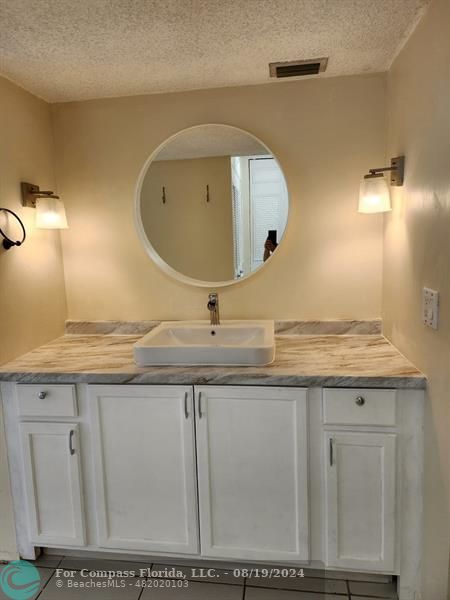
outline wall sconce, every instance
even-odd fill
[[[22,200],[22,206],[36,208],[36,228],[45,229],[67,229],[68,227],[64,205],[61,199],[51,191],[45,190],[40,190],[39,186],[25,182],[21,182]]]
[[[386,212],[391,210],[390,192],[389,187],[383,173],[389,171],[390,173],[390,184],[393,186],[402,186],[404,179],[404,168],[405,156],[400,156],[391,159],[391,166],[389,167],[370,169],[368,174],[365,175],[361,183],[360,190],[358,212],[365,213],[373,213]]]

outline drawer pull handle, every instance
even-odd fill
[[[185,418],[187,419],[189,418],[188,405],[188,392],[185,392],[184,397],[184,408]]]
[[[365,400],[364,397],[360,396],[358,396],[355,401],[356,405],[361,406],[363,406],[365,404]]]
[[[69,450],[71,455],[73,455],[75,454],[75,450],[73,446],[73,439],[75,431],[72,429],[69,434]]]
[[[43,391],[40,391],[38,394],[38,398],[42,400],[46,398],[47,396],[47,392]]]
[[[334,442],[333,438],[329,438],[329,452],[330,466],[332,467],[334,463]]]

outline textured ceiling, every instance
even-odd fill
[[[328,70],[319,77],[386,71],[394,55],[415,26],[429,0],[0,0],[0,72],[26,89],[50,101],[61,101],[263,83],[271,81],[268,72],[268,62],[329,56]]]
[[[196,127],[183,131],[167,142],[160,151],[155,159],[156,161],[167,160],[188,159],[219,156],[246,156],[268,154],[267,149],[255,138],[249,134],[231,126],[210,124]]]

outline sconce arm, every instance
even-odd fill
[[[369,174],[364,177],[369,178],[374,177],[381,176],[383,172],[391,172],[390,183],[394,186],[402,186],[404,179],[404,172],[405,156],[399,156],[391,159],[391,165],[387,167],[377,168],[373,168],[369,169]]]
[[[36,206],[36,198],[50,198],[59,199],[59,197],[50,190],[40,190],[39,186],[25,182],[21,182],[22,202],[23,206],[35,208]]]

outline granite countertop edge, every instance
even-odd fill
[[[389,376],[299,375],[273,375],[261,373],[241,374],[237,372],[222,374],[203,375],[190,373],[185,371],[170,375],[149,370],[143,373],[92,373],[16,372],[0,373],[0,383],[12,382],[24,384],[117,384],[140,385],[150,384],[155,385],[222,385],[290,387],[339,387],[372,388],[418,389],[426,389],[427,381],[426,376]]]
[[[67,334],[0,366],[0,382],[13,382],[27,384],[86,384],[219,385],[307,387],[337,387],[426,389],[427,381],[426,376],[418,370],[383,335],[314,335],[276,335],[277,352],[274,363],[266,366],[159,366],[140,368],[135,365],[133,357],[133,345],[141,335]]]

